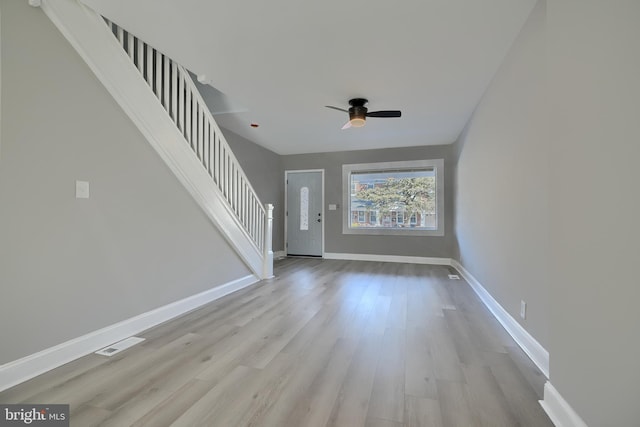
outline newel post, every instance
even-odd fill
[[[262,279],[268,279],[274,277],[273,272],[273,259],[274,257],[272,249],[272,243],[273,211],[274,205],[269,203],[265,205],[265,210],[266,214],[265,219],[265,230],[263,271],[263,275]]]

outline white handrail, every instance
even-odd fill
[[[160,52],[116,24],[105,19],[106,24],[150,88],[184,137],[186,142],[216,185],[231,210],[241,224],[245,233],[264,257],[265,266],[263,275],[272,276],[273,267],[272,262],[273,254],[271,250],[272,205],[267,205],[267,211],[263,206],[200,94],[186,69]],[[266,264],[271,253],[270,267]]]

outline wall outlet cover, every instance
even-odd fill
[[[88,199],[89,197],[89,182],[85,181],[76,181],[76,198],[81,199]]]

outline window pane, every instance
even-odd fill
[[[309,218],[309,191],[308,187],[302,187],[300,190],[300,230],[309,230],[308,216]]]
[[[351,221],[350,228],[401,228],[423,230],[432,230],[436,228],[436,175],[434,169],[406,170],[366,171],[353,171],[350,175],[350,187],[351,191],[350,200]],[[365,221],[365,213],[368,213],[369,221]],[[379,215],[382,221],[376,220]]]

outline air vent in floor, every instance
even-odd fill
[[[96,354],[106,356],[112,356],[129,348],[145,340],[144,338],[136,337],[130,337],[111,345],[94,353]]]
[[[460,279],[459,275],[455,274],[449,274],[448,277],[449,279],[454,280],[460,280]]]

